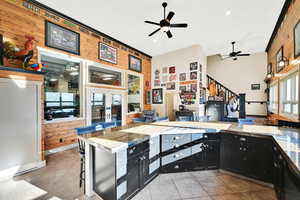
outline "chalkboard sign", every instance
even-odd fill
[[[3,37],[0,33],[0,65],[3,65],[4,64],[3,59],[4,55],[3,57]]]

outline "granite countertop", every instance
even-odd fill
[[[238,123],[210,122],[159,122],[151,124],[143,123],[130,125],[109,129],[103,131],[93,132],[93,133],[80,136],[88,142],[98,147],[104,148],[113,153],[126,148],[131,145],[142,142],[150,138],[163,134],[182,134],[189,133],[189,134],[213,132],[219,132],[221,135],[223,132],[235,134],[241,134],[246,136],[267,137],[271,137],[279,146],[285,154],[285,156],[290,162],[298,173],[300,176],[300,129],[295,129],[258,125],[247,125],[239,126]]]

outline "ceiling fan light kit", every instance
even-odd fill
[[[242,51],[235,51],[235,46],[236,42],[234,41],[230,44],[232,44],[232,52],[228,55],[226,55],[227,57],[223,59],[233,58],[231,59],[235,61],[238,60],[238,57],[246,56],[250,56],[250,54],[242,54]]]
[[[149,34],[149,38],[150,37],[156,33],[161,30],[163,32],[167,34],[168,38],[172,38],[173,36],[170,30],[172,28],[187,28],[188,25],[184,23],[182,24],[172,24],[170,23],[172,18],[174,17],[175,13],[171,11],[169,13],[166,18],[166,10],[167,4],[165,1],[162,5],[164,9],[164,18],[159,23],[150,21],[146,21],[144,22],[150,24],[154,25],[159,26],[161,27],[157,29],[156,30]]]

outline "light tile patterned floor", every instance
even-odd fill
[[[276,200],[276,198],[273,190],[267,187],[263,186],[215,171],[202,171],[198,172],[193,172],[169,174],[161,174],[141,191],[131,200]],[[55,199],[72,200],[84,200],[83,194],[83,190],[79,188],[79,178],[80,158],[77,149],[70,150],[47,156],[47,167],[31,172],[15,178],[16,181],[20,180],[24,180],[48,192],[48,194],[38,199],[40,200],[51,200]],[[95,196],[93,200],[97,199]]]
[[[193,172],[170,174],[162,174],[160,175],[137,195],[132,200],[277,200],[273,189],[242,179],[216,171],[201,171],[199,172]]]

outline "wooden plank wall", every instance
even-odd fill
[[[292,70],[293,70],[298,67],[299,67],[299,64],[293,64],[296,60],[300,60],[300,57],[296,58],[295,56],[294,58],[294,28],[300,19],[300,1],[298,0],[293,0],[283,21],[277,33],[275,38],[271,44],[271,45],[267,53],[268,55],[268,63],[272,63],[272,71],[280,75],[281,74],[285,74]],[[277,73],[276,70],[276,56],[281,47],[283,47],[284,56],[290,61],[290,64],[284,68],[281,72]],[[272,121],[281,120],[294,121],[294,120],[283,117],[278,114],[274,114],[269,116]],[[279,76],[275,77],[274,76],[271,80],[271,84],[278,79]],[[280,106],[280,97],[278,94],[278,100]],[[267,70],[267,65],[266,67],[266,72]]]
[[[151,80],[151,58],[132,49],[130,49],[115,41],[112,41],[102,36],[83,29],[79,26],[73,23],[46,11],[30,5],[22,0],[0,0],[0,34],[3,34],[5,41],[10,41],[16,44],[18,48],[22,49],[26,40],[24,35],[32,35],[36,38],[35,46],[46,48],[69,55],[76,56],[63,51],[49,48],[45,46],[45,20],[55,23],[79,33],[80,35],[80,49],[81,55],[78,57],[111,66],[113,68],[128,69],[128,56],[131,54],[142,59],[142,74],[144,74],[144,83],[145,92],[151,90],[150,86]],[[48,124],[44,123],[43,127],[44,141],[44,150],[48,150],[70,144],[76,142],[76,136],[74,130],[75,127],[79,127],[85,125],[85,118],[84,120],[80,120],[58,123],[52,123]],[[118,60],[117,64],[112,64],[98,59],[98,43],[101,42],[106,43],[118,49]],[[21,63],[18,61],[5,60],[4,61],[5,66],[20,67]],[[32,62],[37,62],[37,48],[35,48]],[[144,110],[151,110],[151,105],[144,104]],[[129,115],[126,121],[130,122],[132,117],[135,117]],[[147,82],[149,86],[145,87]]]

